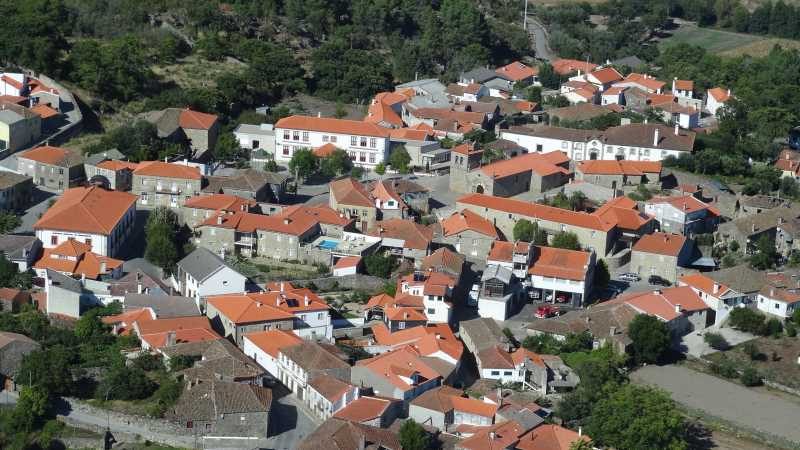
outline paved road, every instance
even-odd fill
[[[631,375],[631,379],[637,383],[657,386],[669,392],[674,400],[688,407],[704,411],[708,414],[745,427],[777,436],[793,442],[800,442],[800,429],[798,419],[800,415],[800,403],[795,403],[767,393],[745,388],[736,384],[680,366],[648,366],[638,370]]]
[[[549,36],[547,31],[543,24],[533,15],[529,14],[527,20],[528,32],[534,42],[536,58],[549,61],[557,59],[557,55],[551,50],[549,43]]]

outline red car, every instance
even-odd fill
[[[545,305],[537,308],[535,315],[536,318],[542,319],[560,315],[560,310],[557,306]]]

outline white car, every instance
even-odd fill
[[[625,281],[632,282],[637,282],[641,280],[640,276],[634,273],[624,273],[620,275],[619,274],[618,279]]]

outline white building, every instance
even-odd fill
[[[246,291],[247,278],[228,266],[223,259],[206,248],[199,247],[176,264],[177,270],[172,277],[173,286],[184,296],[195,299],[199,307],[202,298],[213,295],[241,293]]]
[[[6,95],[19,97],[24,96],[26,89],[26,78],[24,74],[20,73],[0,73],[0,95]]]
[[[518,296],[516,279],[510,269],[506,267],[497,265],[491,265],[486,267],[481,279],[481,286],[478,295],[478,316],[485,318],[491,318],[495,320],[502,321],[508,318],[515,308]]]
[[[298,344],[281,348],[278,353],[278,378],[298,399],[305,400],[308,395],[308,383],[319,376],[327,375],[343,381],[350,379],[350,365],[315,342],[305,341]]]
[[[696,134],[691,131],[676,129],[663,125],[657,124],[638,123],[611,127],[604,131],[596,130],[584,130],[554,127],[544,125],[532,126],[515,126],[501,132],[500,138],[511,141],[525,148],[530,152],[548,153],[554,151],[563,151],[574,161],[591,160],[609,160],[660,161],[669,156],[679,157],[683,153],[692,152]]]
[[[757,297],[757,308],[762,312],[785,319],[791,318],[796,310],[800,309],[800,296],[797,292],[768,286],[762,288]]]
[[[272,124],[262,124],[258,125],[246,124],[240,124],[233,132],[240,146],[245,149],[254,150],[264,150],[274,155],[275,143],[275,131]]]
[[[100,187],[92,186],[67,189],[59,200],[49,208],[33,226],[37,238],[41,241],[44,248],[54,248],[71,238],[91,246],[91,252],[103,256],[115,256],[125,243],[134,226],[137,196],[126,192],[108,191]]]
[[[672,84],[672,92],[675,96],[689,99],[693,98],[694,94],[694,88],[692,80],[680,80],[674,77]]]
[[[734,290],[725,285],[719,283],[700,273],[695,274],[686,275],[678,279],[678,286],[688,286],[701,298],[706,305],[714,311],[714,318],[713,322],[714,326],[719,326],[723,324],[732,310],[738,307],[744,307],[747,302],[747,295]]]
[[[291,160],[293,154],[300,149],[314,149],[330,143],[347,152],[354,165],[368,168],[372,168],[387,159],[390,146],[389,129],[367,122],[331,118],[314,117],[294,115],[280,120],[275,124],[275,157],[277,161],[286,163]]]
[[[451,322],[453,305],[451,301],[456,282],[453,278],[446,274],[441,272],[416,272],[400,279],[400,293],[422,298],[426,316],[428,322],[433,323],[447,323]]]
[[[504,267],[512,271],[513,275],[522,281],[528,278],[528,270],[531,262],[533,246],[526,242],[519,241],[515,242],[501,241],[494,241],[489,252],[486,262],[487,266],[496,265]]]
[[[591,252],[567,250],[549,247],[534,246],[532,261],[528,272],[533,289],[540,290],[540,298],[548,301],[566,303],[575,307],[583,306],[591,293],[595,262],[595,253]]]
[[[281,348],[301,343],[302,339],[292,332],[278,329],[263,331],[246,334],[243,339],[242,351],[256,362],[274,377],[278,379],[278,355]]]
[[[305,403],[316,417],[323,421],[328,419],[340,410],[344,408],[354,401],[359,398],[359,388],[329,375],[320,375],[310,380],[306,390]]]
[[[613,104],[624,105],[625,103],[625,92],[628,88],[614,86],[604,91],[601,95],[601,105],[609,105]]]
[[[706,109],[711,115],[716,116],[719,109],[725,105],[732,95],[730,89],[726,89],[718,87],[707,90]]]

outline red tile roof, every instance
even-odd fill
[[[392,347],[411,345],[422,356],[432,356],[441,351],[457,361],[461,359],[464,351],[463,343],[457,339],[447,324],[429,324],[425,326],[416,326],[391,333],[385,324],[379,323],[371,327],[376,344]]]
[[[39,115],[42,119],[46,119],[58,116],[61,114],[54,109],[47,105],[42,103],[39,103],[30,108],[31,111]]]
[[[308,386],[312,388],[322,396],[333,403],[339,400],[349,390],[356,388],[350,384],[329,375],[323,374],[315,377],[308,382]]]
[[[636,231],[647,225],[655,219],[640,212],[638,209],[636,202],[627,197],[618,197],[605,203],[592,214],[609,223],[614,223],[623,230]]]
[[[397,127],[403,127],[403,122],[401,118],[390,105],[379,102],[374,102],[369,105],[367,115],[364,119],[365,122],[375,124],[385,123]]]
[[[497,240],[492,243],[487,259],[488,260],[495,261],[508,262],[512,262],[513,258],[514,242],[502,241]]]
[[[337,261],[333,267],[335,269],[340,269],[352,267],[357,267],[361,262],[361,257],[357,256],[349,256],[341,258]]]
[[[691,195],[684,195],[682,196],[660,197],[655,197],[647,201],[648,204],[659,204],[666,203],[686,213],[690,213],[705,209],[713,216],[719,216],[720,214],[719,210],[715,207],[702,201]]]
[[[213,194],[211,195],[195,196],[185,201],[184,206],[188,208],[211,210],[217,211],[222,210],[230,212],[242,211],[246,211],[257,206],[257,201],[246,199],[237,196],[225,194]]]
[[[611,95],[618,96],[618,95],[623,92],[628,88],[626,87],[617,86],[613,86],[603,91],[602,96]]]
[[[67,164],[76,165],[80,165],[78,155],[74,152],[65,148],[49,146],[40,146],[19,154],[18,157],[35,161],[46,164],[55,165],[63,165]]]
[[[244,212],[237,212],[232,214],[219,213],[210,217],[199,225],[218,228],[232,229],[242,232],[250,233],[260,230],[293,235],[300,236],[319,223],[317,220],[310,216],[302,214],[290,217],[274,216],[268,216],[259,214]]]
[[[319,147],[313,149],[313,154],[319,158],[323,158],[331,156],[338,148],[337,146],[331,143],[326,143]]]
[[[703,292],[708,295],[719,298],[731,292],[732,292],[728,286],[717,282],[705,275],[700,273],[692,274],[683,276],[678,279],[679,284],[689,286]],[[715,294],[714,290],[715,284],[717,287],[717,291]]]
[[[244,337],[252,342],[257,347],[274,358],[277,358],[279,350],[283,348],[302,343],[304,340],[290,331],[273,329],[269,330],[245,334]]]
[[[538,67],[530,67],[519,61],[515,61],[507,65],[497,68],[495,72],[513,81],[518,81],[533,77],[538,75],[539,71]]]
[[[302,313],[316,311],[326,311],[330,309],[325,301],[308,289],[302,288],[284,292],[275,291],[260,293],[232,294],[218,295],[208,297],[207,302],[233,323],[240,324],[292,319],[296,313]]]
[[[283,209],[279,214],[274,217],[292,220],[298,222],[304,222],[308,220],[329,225],[334,225],[344,227],[355,221],[349,218],[327,206],[323,205],[308,206],[302,205],[294,205]]]
[[[483,151],[475,148],[474,143],[467,142],[452,148],[451,151],[452,152],[465,155],[468,155],[476,153],[480,153]]]
[[[469,450],[506,450],[514,447],[526,430],[516,421],[507,421],[488,427],[468,438],[463,440],[458,444],[460,449]]]
[[[687,311],[691,312],[709,309],[708,305],[703,301],[691,287],[687,286],[671,287],[658,291],[628,294],[621,295],[611,301],[615,303],[622,303],[627,304],[642,313],[655,316],[665,321],[670,321],[682,315],[683,311]]]
[[[579,70],[584,73],[593,71],[599,65],[582,61],[570,59],[559,59],[552,62],[552,66],[555,72],[561,75],[566,75]]]
[[[665,83],[656,79],[649,75],[636,73],[631,73],[622,81],[625,83],[634,83],[640,86],[642,86],[649,90],[656,91],[664,87]]]
[[[147,342],[151,347],[160,348],[168,344],[168,334],[174,331],[176,343],[186,343],[220,339],[221,337],[214,332],[207,317],[203,316],[198,316],[194,317],[187,317],[164,319],[137,321],[135,322],[141,340]]]
[[[708,95],[714,98],[717,102],[722,103],[726,102],[730,97],[729,90],[720,87],[716,87],[708,90]]]
[[[216,122],[218,118],[216,115],[203,113],[201,112],[191,110],[187,108],[181,111],[179,118],[179,127],[186,129],[196,129],[207,130],[211,128]]]
[[[388,219],[390,220],[378,221],[375,226],[367,233],[372,236],[402,240],[404,241],[404,247],[406,248],[423,250],[428,249],[433,239],[433,231],[430,227],[419,224],[409,220],[399,219]]]
[[[550,247],[534,246],[532,263],[528,270],[528,274],[546,277],[551,277],[576,281],[585,281],[591,254],[588,252],[568,250]]]
[[[579,440],[590,442],[592,441],[588,436],[579,434],[573,431],[554,424],[542,424],[524,435],[520,439],[516,446],[516,449],[523,450],[570,450],[573,443]]]
[[[352,178],[348,177],[332,181],[329,184],[330,194],[338,204],[359,206],[364,207],[375,207],[374,200],[361,183]]]
[[[399,128],[397,129],[390,130],[390,137],[394,139],[406,139],[411,140],[426,141],[432,134],[428,131],[420,129],[404,128]]]
[[[473,231],[498,240],[499,236],[496,227],[488,220],[469,210],[466,209],[460,212],[456,212],[441,222],[444,236],[447,237],[461,233],[465,231]]]
[[[624,78],[617,70],[612,67],[606,67],[594,71],[587,74],[598,80],[602,84],[606,84],[621,80]]]
[[[35,263],[34,268],[39,269],[49,269],[72,275],[83,275],[90,279],[97,279],[102,275],[108,274],[122,265],[123,261],[91,252],[91,246],[70,238],[53,249],[44,249],[42,257]]]
[[[411,378],[412,374],[417,374],[421,382],[434,379],[439,378],[440,374],[432,367],[422,360],[419,354],[409,347],[404,347],[367,359],[357,361],[355,365],[365,367],[372,371],[377,377],[383,378],[397,388],[403,391],[414,389],[414,385],[407,382],[404,378]]]
[[[674,86],[676,90],[681,90],[692,91],[693,89],[693,81],[691,80],[683,80],[675,79],[674,82]]]
[[[769,286],[764,286],[759,292],[760,295],[779,302],[788,304],[792,304],[800,302],[800,293],[795,291],[791,291],[784,289],[777,288]]]
[[[411,307],[406,307],[388,306],[384,308],[384,312],[387,319],[391,321],[408,321],[423,322],[427,321],[427,316],[419,308]]]
[[[457,202],[511,213],[533,218],[571,225],[584,228],[605,231],[611,230],[615,224],[607,222],[596,216],[582,212],[577,212],[524,201],[497,197],[477,193],[466,195],[458,199]]]
[[[388,180],[372,183],[371,196],[375,199],[380,200],[381,203],[385,203],[389,201],[395,201],[401,209],[407,208],[408,207],[392,185],[392,181]]]
[[[341,119],[294,115],[279,120],[275,125],[276,130],[280,128],[302,130],[333,133],[364,136],[385,137],[389,137],[389,130],[380,126],[367,122]]]
[[[134,206],[138,197],[129,193],[117,191],[108,191],[100,187],[92,186],[67,189],[59,200],[49,208],[39,220],[33,226],[34,230],[45,229],[80,232],[109,235],[123,218],[129,209]]]
[[[2,81],[18,90],[23,89],[24,85],[18,81],[6,75],[2,75],[1,77],[0,75],[0,81]]]
[[[23,106],[27,105],[28,99],[24,97],[12,95],[0,95],[0,103],[8,103],[17,104]]]
[[[392,400],[374,397],[360,397],[335,413],[334,417],[354,422],[367,422],[382,416],[392,404]]]
[[[633,251],[672,256],[677,257],[687,240],[685,236],[674,234],[670,234],[657,232],[652,234],[647,234],[641,237],[637,243],[633,247]]]
[[[481,171],[488,176],[498,178],[506,177],[524,172],[531,171],[540,176],[546,176],[558,173],[569,175],[569,171],[559,165],[570,162],[569,158],[565,153],[558,151],[544,153],[528,153],[510,159],[497,161],[482,167]]]
[[[200,180],[202,176],[198,167],[184,165],[182,164],[169,163],[161,161],[144,161],[139,163],[137,168],[134,171],[134,175],[149,176],[183,179]]]
[[[114,160],[105,160],[97,164],[97,167],[108,170],[117,171],[126,169],[129,170],[135,170],[138,168],[138,164],[133,162]]]

